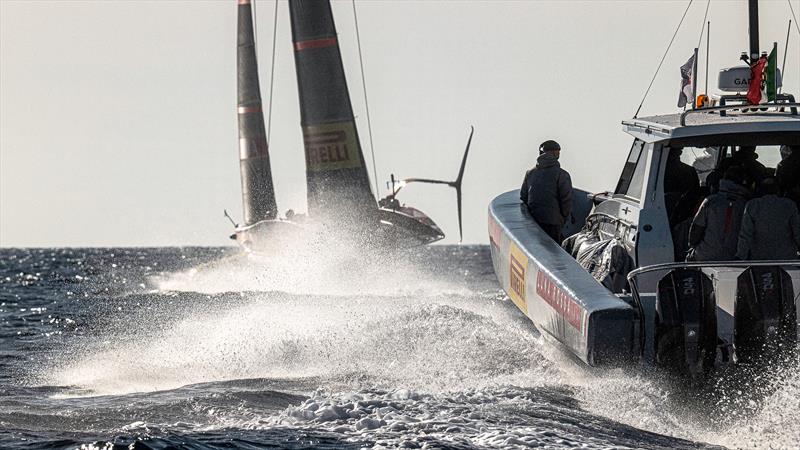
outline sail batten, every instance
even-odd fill
[[[259,221],[274,219],[278,216],[264,123],[260,90],[253,28],[252,7],[249,0],[238,0],[237,52],[237,78],[239,151],[244,217],[245,224],[250,225]]]
[[[309,214],[313,216],[348,215],[377,213],[377,206],[373,196],[351,104],[330,4],[327,0],[289,0],[301,115],[301,123],[305,148]]]

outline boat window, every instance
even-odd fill
[[[716,167],[721,147],[684,147],[680,157],[681,162],[693,167],[696,171],[700,180],[701,186],[705,186],[707,177]]]
[[[645,154],[644,150],[644,142],[637,139],[633,144],[616,189],[614,194],[620,194],[639,200],[641,196],[643,188],[645,172],[646,160],[642,155]]]
[[[781,160],[780,147],[779,145],[767,145],[763,146],[758,146],[756,149],[756,153],[758,156],[758,161],[766,167],[766,168],[775,169]]]

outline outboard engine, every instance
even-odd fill
[[[714,292],[711,280],[698,269],[675,269],[662,278],[658,283],[654,339],[656,364],[680,376],[701,381],[713,367],[716,358],[717,336],[716,309]]]
[[[768,363],[785,352],[794,350],[797,342],[797,314],[791,277],[781,268],[777,266],[748,267],[738,278],[735,311],[735,341],[736,355],[739,362],[748,363]]]

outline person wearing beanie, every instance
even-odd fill
[[[536,167],[526,172],[520,192],[520,198],[523,204],[527,205],[529,212],[544,231],[558,243],[562,242],[562,229],[570,215],[572,204],[572,185],[569,173],[560,167],[558,160],[561,149],[558,143],[552,140],[548,140],[540,144]]]

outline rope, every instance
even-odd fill
[[[640,111],[646,98],[649,93],[651,88],[664,61],[684,20],[693,1],[694,0],[689,0],[688,4],[672,37],[662,58],[644,95],[641,102],[634,115],[633,118],[637,118]]]
[[[273,92],[275,68],[276,49],[277,37],[277,21],[279,0],[275,0],[273,32],[273,41],[271,69],[270,77],[269,102],[268,117],[267,140],[270,143],[271,131],[271,124],[273,105]]]
[[[710,5],[710,0],[707,0],[707,5],[705,11],[705,13],[703,19],[703,24],[701,28],[700,35],[699,39],[698,40],[697,48],[701,48],[700,47],[705,30],[706,26],[706,21]]]
[[[256,59],[258,54],[257,39],[258,34],[257,31],[257,21],[256,6],[256,2],[251,2],[252,14],[253,25],[254,31],[254,46],[256,55]]]
[[[797,18],[794,11],[791,1],[792,0],[787,0],[787,2],[791,11],[791,13],[794,19],[795,28],[797,29],[798,33],[799,35],[800,33],[800,26],[798,25]]]
[[[370,147],[375,185],[375,195],[379,197],[379,189],[378,178],[374,148],[370,114],[369,110],[367,92],[366,88],[365,75],[359,29],[356,9],[355,0],[352,0],[352,4],[357,42],[360,66],[363,92],[364,93],[365,107],[367,119],[368,133],[370,143]]]

